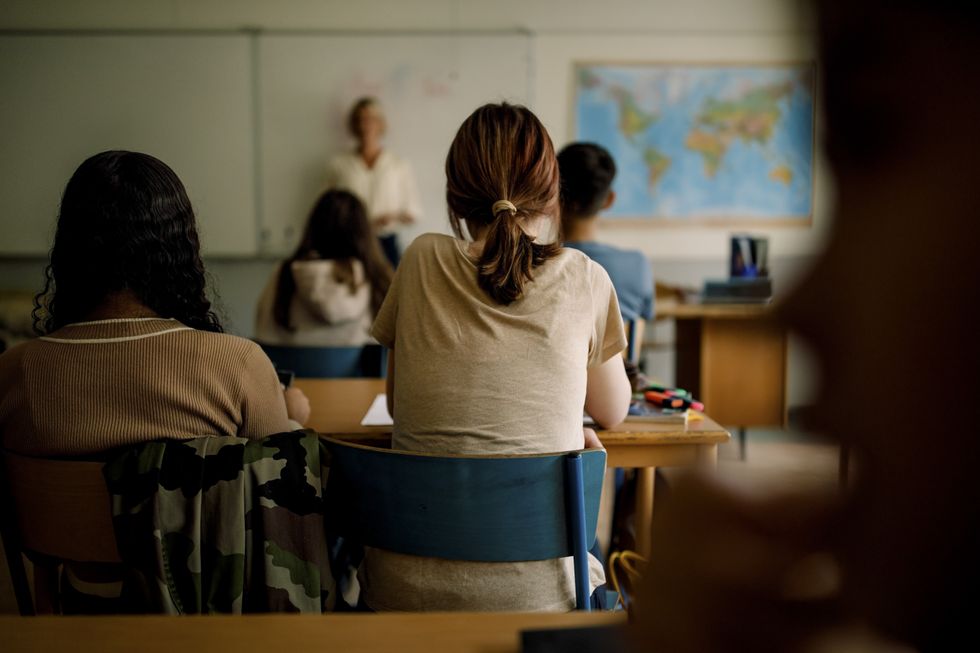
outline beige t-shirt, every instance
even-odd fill
[[[580,252],[568,249],[538,268],[523,297],[507,307],[496,303],[478,287],[476,265],[464,252],[464,244],[446,235],[428,234],[417,238],[404,254],[393,283],[371,331],[380,343],[395,350],[393,446],[397,449],[449,454],[506,454],[559,452],[583,448],[582,419],[588,368],[604,362],[624,350],[626,342],[616,294],[606,272]],[[575,607],[571,559],[510,563],[478,563],[416,557],[369,549],[360,575],[364,599],[374,610],[565,610]],[[590,558],[593,588],[604,580],[600,562]]]
[[[255,334],[258,341],[268,345],[326,347],[355,347],[375,342],[369,334],[372,319],[370,282],[366,279],[364,267],[360,260],[355,259],[351,262],[356,286],[353,293],[348,282],[338,282],[334,276],[335,260],[294,261],[291,266],[296,288],[290,307],[290,323],[296,329],[291,332],[278,324],[273,317],[275,298],[281,267],[277,267],[260,297],[256,313]]]

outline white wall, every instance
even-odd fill
[[[4,0],[0,5],[0,30],[328,30],[340,33],[377,32],[527,30],[534,42],[535,74],[531,104],[551,130],[558,145],[568,139],[570,61],[584,58],[706,61],[812,59],[812,21],[806,0],[602,0],[598,2],[551,0],[87,0]],[[660,279],[696,285],[706,277],[724,277],[728,230],[708,227],[654,228],[606,228],[604,239],[642,249],[651,257]],[[807,270],[827,231],[832,193],[824,164],[817,162],[814,227],[769,229],[777,292]],[[272,266],[268,261],[209,261],[234,331],[249,335],[254,302]],[[0,287],[37,287],[42,260],[0,260]],[[813,376],[806,356],[793,344],[790,354],[790,404],[806,402]]]
[[[813,60],[811,20],[801,0],[606,0],[592,3],[557,0],[342,0],[86,0],[8,0],[0,6],[0,29],[51,30],[121,29],[126,30],[327,30],[340,32],[471,31],[524,29],[533,35],[531,105],[545,123],[559,146],[569,139],[570,83],[572,61],[585,59],[708,62],[768,62]],[[654,259],[716,259],[725,256],[729,228],[705,226],[627,226],[609,226],[603,237],[613,243],[638,247]],[[827,232],[831,190],[825,164],[818,160],[815,176],[813,226],[752,228],[752,232],[769,235],[772,258],[810,256],[819,250]]]
[[[572,0],[83,0],[5,0],[0,6],[0,29],[236,29],[240,28],[362,30],[489,30],[523,28],[543,33],[620,31],[703,34],[714,33],[739,33],[754,34],[810,31],[812,23],[805,0],[607,0],[591,2]]]

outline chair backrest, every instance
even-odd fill
[[[0,521],[6,555],[21,614],[33,614],[21,554],[25,554],[35,562],[35,585],[38,586],[39,565],[48,567],[64,561],[103,563],[120,563],[112,524],[110,500],[102,473],[102,462],[34,458],[4,451],[0,454],[3,494]]]
[[[645,324],[643,320],[638,319],[634,320],[626,320],[624,323],[625,332],[627,340],[627,348],[624,353],[625,360],[635,364],[639,363]]]
[[[362,544],[401,553],[449,559],[493,562],[541,560],[574,555],[576,564],[576,592],[579,608],[587,609],[588,580],[587,551],[595,535],[606,454],[601,449],[555,454],[520,456],[440,456],[379,449],[323,438],[331,457],[326,496],[327,526]]]
[[[377,377],[383,376],[384,364],[380,346],[372,345],[361,347],[306,347],[282,346],[259,343],[276,368],[291,370],[300,378],[344,378]]]

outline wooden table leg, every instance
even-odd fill
[[[709,444],[707,445],[698,445],[696,452],[697,460],[698,465],[713,469],[717,467],[718,449],[718,444]]]
[[[656,468],[652,467],[637,468],[635,527],[637,552],[644,557],[649,557],[651,550],[651,538]]]

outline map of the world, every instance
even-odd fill
[[[616,161],[615,204],[603,215],[610,218],[652,218],[676,221],[710,219],[767,221],[786,220],[808,222],[811,216],[814,145],[814,71],[812,65],[758,66],[628,65],[581,64],[576,66],[574,105],[575,140],[595,142],[608,149]]]

